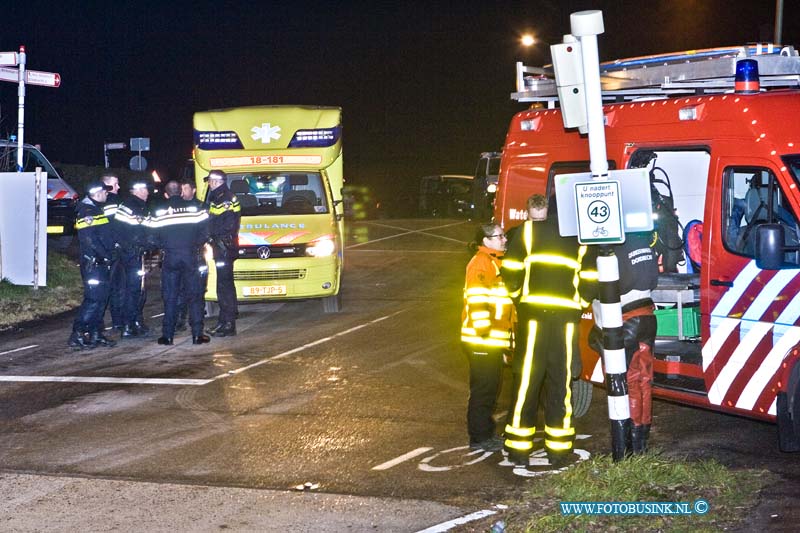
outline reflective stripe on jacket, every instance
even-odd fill
[[[467,266],[462,315],[461,340],[468,344],[501,348],[509,348],[511,344],[511,335],[514,313],[513,303],[500,277],[500,266],[501,260],[497,252],[481,245]]]
[[[520,231],[516,232],[502,263],[504,278],[512,291],[510,295],[521,303],[530,304],[542,309],[573,311],[577,314],[588,305],[587,298],[592,296],[597,282],[596,268],[593,264],[593,257],[587,256],[587,246],[578,244],[575,238],[560,237],[556,221],[548,219],[542,222],[525,221]]]

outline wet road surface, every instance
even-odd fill
[[[535,456],[530,469],[511,469],[499,455],[466,450],[467,361],[460,351],[458,336],[464,268],[470,257],[465,247],[475,224],[456,220],[377,220],[350,224],[345,260],[342,313],[324,315],[320,301],[241,305],[237,336],[194,347],[185,331],[170,347],[156,345],[155,337],[122,341],[114,348],[75,352],[65,347],[73,315],[47,321],[0,337],[0,495],[20,491],[34,500],[42,494],[107,494],[111,509],[152,508],[181,517],[188,507],[207,519],[205,526],[254,529],[289,527],[297,531],[321,510],[324,497],[354,498],[327,515],[330,527],[318,525],[308,530],[372,530],[413,531],[493,506],[536,484],[537,476],[551,473],[545,461]],[[716,458],[727,465],[766,468],[781,474],[785,482],[759,512],[777,526],[793,509],[780,509],[778,522],[773,507],[797,497],[800,475],[797,457],[777,452],[775,426],[658,401],[654,407],[653,445],[675,455]],[[610,439],[604,394],[598,388],[589,414],[577,421],[580,454],[608,453]],[[163,498],[141,498],[121,503],[104,483],[132,483],[123,494],[159,487],[184,505],[165,505]],[[209,507],[221,499],[248,501],[245,524],[224,516],[209,519]],[[160,314],[160,297],[152,279],[146,317]],[[198,523],[168,522],[164,529],[201,529]],[[252,489],[290,490],[275,501]],[[34,486],[33,478],[59,484],[51,492]],[[291,508],[292,523],[285,527],[277,518]],[[197,487],[212,487],[220,491],[197,497]],[[509,400],[505,389],[499,409],[502,413]],[[89,488],[74,480],[98,480]],[[157,331],[160,319],[151,318],[148,323]],[[319,501],[290,499],[312,495]],[[19,473],[46,477],[13,477]]]

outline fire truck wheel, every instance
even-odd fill
[[[593,385],[589,382],[582,380],[573,380],[571,387],[571,400],[574,418],[579,418],[585,415],[588,411],[592,401]]]
[[[779,447],[782,452],[800,452],[800,362],[794,364],[794,366],[787,384],[787,393],[778,393],[777,402],[777,416],[779,440]]]

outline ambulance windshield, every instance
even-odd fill
[[[265,172],[228,173],[228,186],[240,202],[242,216],[253,216],[297,214],[321,214],[328,213],[328,202],[320,172],[300,172],[271,171]]]

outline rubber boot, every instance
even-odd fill
[[[631,428],[631,435],[632,453],[635,455],[639,455],[645,452],[644,436],[644,426],[640,425],[633,425]]]
[[[642,426],[642,439],[641,437],[642,445],[642,453],[646,453],[648,449],[648,442],[651,425],[650,424],[646,424]]]

